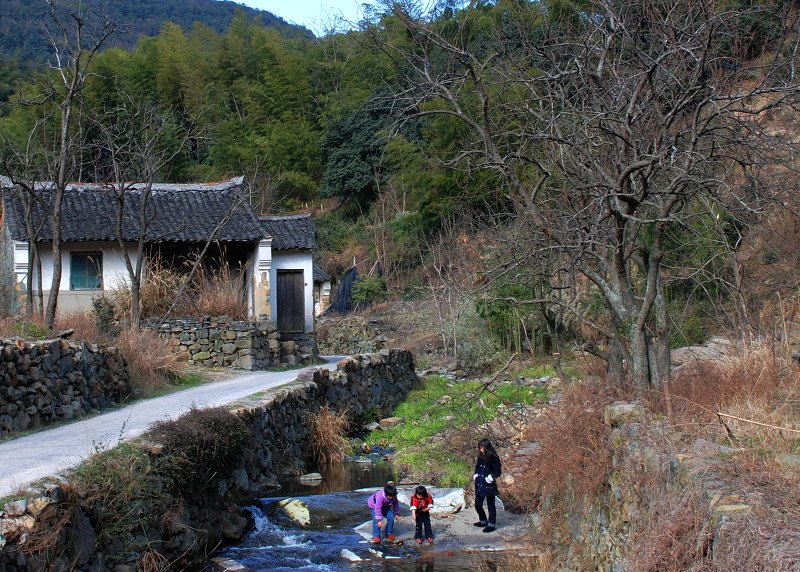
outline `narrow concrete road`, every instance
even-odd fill
[[[8,441],[0,444],[0,497],[7,496],[36,480],[62,471],[78,464],[97,451],[109,448],[142,434],[154,421],[177,418],[193,406],[211,407],[229,404],[249,395],[294,381],[302,371],[319,367],[333,369],[342,356],[323,357],[325,363],[298,370],[291,370],[279,372],[260,372],[236,375],[231,379],[209,383],[155,398],[140,401],[122,409]]]

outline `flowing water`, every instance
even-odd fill
[[[238,546],[229,547],[214,555],[235,561],[253,572],[276,571],[383,572],[432,571],[469,572],[503,570],[502,557],[492,553],[476,554],[466,553],[460,548],[438,544],[419,547],[408,540],[404,546],[371,545],[353,529],[371,519],[366,503],[371,492],[367,489],[380,487],[394,477],[391,466],[385,463],[343,463],[320,470],[324,478],[318,485],[310,485],[293,478],[281,483],[280,496],[262,498],[257,506],[249,507],[255,518],[255,527]],[[326,513],[331,517],[331,524],[319,530],[301,529],[275,512],[276,504],[287,497],[303,500],[313,511]],[[365,560],[358,562],[351,562],[342,557],[343,548]]]

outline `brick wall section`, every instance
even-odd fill
[[[3,339],[0,351],[0,436],[79,416],[91,412],[97,411],[121,400],[131,393],[126,361],[117,348],[62,340],[50,340],[30,342],[20,339]]]

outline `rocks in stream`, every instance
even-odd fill
[[[344,521],[351,520],[357,516],[366,512],[366,505],[360,499],[356,500],[347,495],[328,494],[305,497],[301,499],[297,498],[289,498],[276,502],[268,508],[268,516],[282,525],[304,529],[319,530],[338,525]]]

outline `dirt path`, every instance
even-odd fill
[[[39,479],[65,470],[78,464],[99,450],[103,450],[140,435],[155,421],[179,417],[193,406],[210,407],[230,404],[251,394],[288,383],[296,379],[300,372],[317,367],[334,368],[341,355],[324,358],[325,363],[298,370],[239,374],[227,379],[172,393],[164,396],[137,402],[125,408],[19,438],[0,444],[0,498],[11,494]]]

